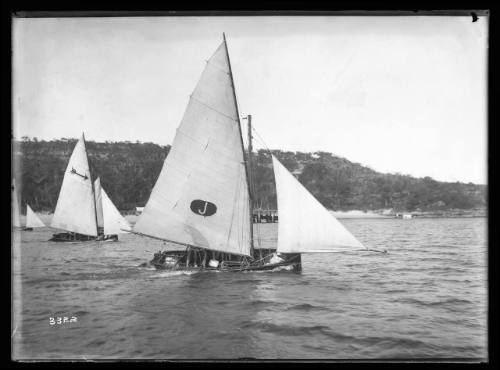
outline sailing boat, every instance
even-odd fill
[[[86,150],[84,133],[76,144],[65,172],[56,207],[51,223],[51,227],[68,231],[64,233],[54,234],[50,241],[65,242],[96,240],[99,234],[97,227],[97,214],[94,193],[93,183],[91,177],[90,168]]]
[[[117,240],[117,234],[124,232],[118,229],[130,229],[130,227],[120,214],[100,185],[100,179],[94,184],[87,154],[84,134],[82,134],[74,149],[69,161],[64,177],[54,215],[50,227],[66,230],[67,232],[54,234],[50,241],[65,242],[101,240]]]
[[[168,155],[148,201],[133,229],[133,233],[184,246],[186,250],[159,251],[149,263],[159,269],[214,269],[230,271],[264,270],[287,266],[295,270],[301,270],[301,253],[342,251],[365,247],[351,234],[273,157],[280,218],[277,250],[266,250],[266,255],[262,258],[262,250],[254,249],[251,199],[246,155],[243,146],[240,118],[226,40],[223,35],[223,41],[208,61],[190,99]],[[307,219],[300,216],[308,213]]]
[[[118,234],[127,232],[131,230],[130,226],[126,219],[119,212],[101,185],[99,177],[94,181],[95,199],[97,211],[97,221],[100,237],[97,239],[105,241],[118,241]]]
[[[11,217],[12,227],[15,228],[21,228],[20,215],[19,205],[16,186],[15,181],[15,179],[12,179],[12,184],[11,188],[12,192],[12,210]]]
[[[32,231],[33,229],[34,228],[45,227],[45,225],[42,221],[27,203],[26,225],[24,229],[22,230],[27,231]]]
[[[24,227],[21,226],[19,205],[16,186],[15,183],[15,178],[12,181],[12,225],[14,228],[18,228],[24,231],[31,231],[35,228],[40,227],[45,227],[45,225],[27,203],[26,226]]]

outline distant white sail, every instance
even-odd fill
[[[30,228],[45,227],[45,225],[37,215],[31,208],[28,204],[27,206],[26,226],[26,227]]]
[[[15,183],[15,179],[13,179],[12,182],[12,226],[15,227],[21,227],[20,216],[20,209],[18,201],[17,190]]]
[[[273,156],[273,163],[277,193],[278,213],[279,217],[278,228],[278,240],[277,251],[283,253],[331,252],[347,251],[364,247],[313,195]]]
[[[97,227],[96,220],[95,201],[93,193],[89,167],[85,145],[84,137],[83,135],[77,143],[70,158],[63,180],[57,204],[51,224],[52,227],[91,236],[97,236]]]
[[[100,227],[104,227],[103,212],[103,208],[102,199],[100,179],[99,176],[94,182],[94,191],[95,197],[96,207],[97,225]]]
[[[249,211],[249,199],[238,113],[226,45],[224,41],[209,60],[191,97],[180,125],[177,130],[171,149],[145,208],[134,227],[134,231],[159,238],[224,252],[249,256],[251,245],[251,227]]]
[[[105,188],[100,187],[100,190],[102,198],[103,222],[104,228],[104,234],[107,235],[125,233],[127,232],[123,230],[131,230],[130,224],[127,221],[120,213],[108,196],[104,189]]]

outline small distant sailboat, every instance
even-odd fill
[[[12,179],[12,184],[11,188],[12,192],[11,196],[12,202],[11,222],[13,228],[21,228],[20,215],[20,209],[18,199],[16,186],[15,181],[15,179]]]
[[[25,228],[22,230],[27,231],[32,231],[34,227],[35,228],[45,227],[46,226],[43,222],[38,216],[32,209],[29,205],[27,205],[26,224]]]
[[[159,269],[212,269],[230,271],[270,270],[277,268],[288,268],[301,271],[301,253],[337,252],[367,249],[327,210],[314,198],[276,158],[272,157],[277,190],[279,219],[278,228],[278,243],[276,249],[258,249],[254,247],[252,216],[252,205],[249,182],[249,168],[243,145],[240,119],[225,36],[223,42],[209,60],[192,95],[158,179],[143,211],[133,229],[133,233],[185,246],[186,250],[159,251],[149,263]],[[251,159],[251,141],[248,154]]]
[[[118,240],[117,234],[124,231],[117,229],[117,225],[123,229],[130,229],[130,227],[120,214],[100,185],[100,179],[95,185],[92,179],[85,143],[84,135],[82,134],[74,149],[69,161],[64,177],[55,211],[50,227],[66,230],[67,232],[54,234],[49,241],[66,242],[101,240]]]
[[[17,189],[15,183],[15,178],[12,181],[12,218],[11,216],[12,223],[12,227],[15,228],[21,229],[24,231],[31,231],[35,228],[41,227],[45,227],[45,225],[27,203],[26,226],[22,227],[20,219],[20,207],[17,194]]]

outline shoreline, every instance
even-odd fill
[[[364,212],[362,211],[348,211],[344,212],[340,211],[329,211],[336,219],[401,219],[407,221],[409,220],[420,219],[455,218],[487,218],[488,216],[486,212],[483,214],[479,213],[456,214],[452,213],[439,215],[429,212],[428,214],[418,213],[407,213],[414,215],[409,219],[398,218],[395,214],[382,214],[371,211]],[[36,213],[48,228],[50,224],[53,214],[52,213]],[[132,214],[123,214],[124,218],[131,224],[135,224],[139,216]],[[20,215],[21,223],[25,225],[26,215]]]

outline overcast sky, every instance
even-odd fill
[[[383,172],[398,172],[419,177],[430,176],[438,180],[486,183],[487,97],[487,18],[483,17],[473,23],[471,17],[378,17],[373,16],[269,17],[196,17],[15,19],[13,37],[14,55],[13,68],[14,137],[19,138],[25,135],[47,140],[64,137],[78,137],[83,130],[87,139],[98,141],[138,140],[170,145],[184,112],[190,95],[208,59],[222,40],[222,32],[226,33],[241,116],[252,114],[254,126],[269,148],[297,151],[327,151]]]

